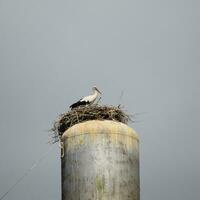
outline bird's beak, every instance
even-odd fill
[[[97,89],[96,87],[97,92],[101,94],[103,94]]]

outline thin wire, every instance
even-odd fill
[[[41,163],[46,157],[48,155],[55,145],[53,146],[52,144],[51,147],[37,160],[24,174],[18,179],[17,180],[4,194],[0,197],[0,200],[4,199],[4,197],[6,197],[8,193],[9,193],[27,176],[28,175],[29,175],[34,168],[38,166],[37,165]]]
[[[121,104],[122,99],[124,95],[124,90],[122,90],[119,97],[119,104]]]

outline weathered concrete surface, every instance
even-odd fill
[[[139,200],[140,193],[139,184],[139,142],[138,137],[134,130],[124,124],[107,120],[103,121],[93,120],[78,124],[72,127],[65,132],[62,139],[63,139],[65,148],[65,155],[62,159],[62,200]]]

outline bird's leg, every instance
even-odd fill
[[[100,102],[101,98],[100,96],[96,103],[97,104]]]

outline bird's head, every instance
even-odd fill
[[[95,91],[99,93],[100,94],[102,94],[96,86],[95,86],[93,87],[92,88],[92,89],[95,93]]]

